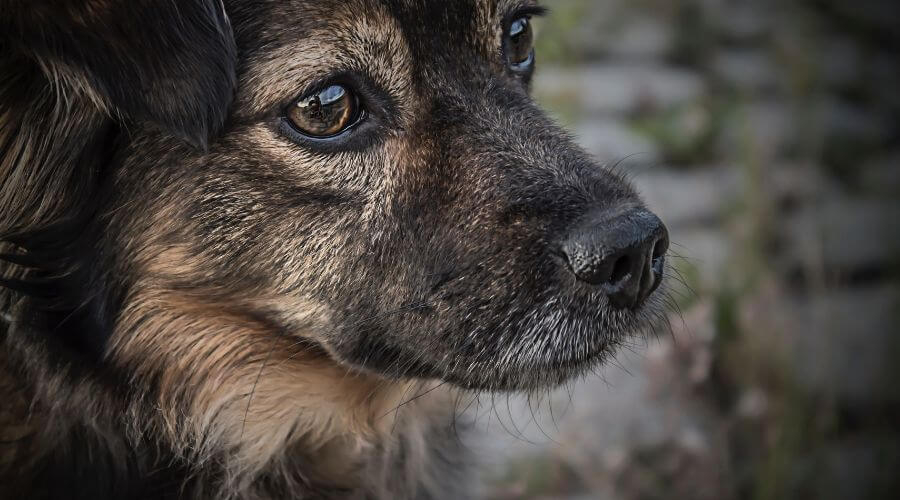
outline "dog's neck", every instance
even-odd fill
[[[433,447],[445,453],[458,447],[449,430],[432,428],[435,421],[451,424],[453,407],[449,391],[420,382],[393,382],[347,370],[319,352],[285,347],[284,352],[261,354],[248,345],[231,353],[230,332],[246,340],[252,325],[233,317],[218,317],[205,327],[221,330],[217,344],[201,347],[177,314],[152,313],[170,328],[182,328],[178,336],[169,335],[159,340],[177,338],[208,358],[155,360],[168,370],[151,375],[141,372],[141,365],[134,366],[131,384],[58,362],[59,353],[35,336],[10,328],[4,334],[4,355],[0,360],[0,394],[5,402],[0,421],[5,449],[0,458],[0,477],[14,470],[31,486],[22,486],[22,492],[34,487],[55,488],[67,481],[81,484],[91,479],[103,483],[87,489],[98,499],[106,495],[148,495],[149,482],[166,483],[176,491],[192,492],[192,485],[217,484],[219,492],[197,491],[196,496],[222,498],[265,498],[289,492],[333,490],[335,498],[363,496],[403,498],[416,490],[449,488],[430,484]],[[228,362],[230,356],[241,363],[214,373],[230,373],[228,380],[198,382],[208,373],[202,362]],[[192,313],[193,329],[198,328],[197,310]],[[114,487],[115,471],[105,469],[118,469],[119,488]],[[148,343],[157,336],[145,331]],[[188,470],[186,463],[202,465]]]

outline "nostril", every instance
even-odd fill
[[[665,255],[667,249],[667,245],[663,239],[659,239],[654,246],[652,256],[652,260],[657,260]]]
[[[666,238],[660,238],[655,244],[651,256],[651,265],[655,268],[659,267],[662,263],[668,249],[668,243]]]
[[[631,267],[631,257],[627,254],[620,257],[614,262],[611,276],[609,282],[614,285],[619,283],[629,275]]]
[[[669,247],[669,242],[667,234],[665,232],[655,243],[651,255],[651,265],[654,271],[658,273],[662,273],[665,257]]]
[[[668,232],[658,217],[642,208],[631,211],[615,214],[602,213],[590,217],[583,222],[569,235],[560,248],[570,271],[581,281],[601,288],[608,297],[612,306],[618,309],[634,308],[643,303],[660,285],[664,269],[665,257],[669,247]]]

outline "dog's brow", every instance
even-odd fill
[[[496,12],[501,16],[505,15],[516,10],[538,7],[540,2],[536,0],[496,0]]]
[[[366,75],[377,85],[401,102],[410,102],[412,70],[410,50],[396,19],[384,10],[370,9],[360,15],[347,4],[343,10],[337,10],[325,24],[302,34],[284,33],[284,43],[249,60],[247,69],[240,77],[237,116],[248,117],[266,113],[274,104],[284,105],[304,92],[315,90],[309,87],[332,75],[344,72],[354,72]]]
[[[477,30],[480,35],[481,48],[484,54],[494,54],[502,42],[502,22],[505,17],[518,10],[539,8],[540,4],[537,0],[477,0]]]

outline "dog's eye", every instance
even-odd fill
[[[529,17],[522,17],[513,21],[510,26],[506,44],[506,54],[509,65],[513,70],[520,71],[527,71],[532,66],[534,59],[534,37]]]
[[[341,85],[331,85],[299,99],[288,110],[287,117],[295,128],[303,134],[313,138],[326,138],[335,136],[343,132],[358,122],[360,117],[360,108],[358,99],[349,89]]]

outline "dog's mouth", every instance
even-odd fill
[[[623,345],[633,345],[643,336],[653,331],[663,317],[664,288],[655,283],[653,291],[632,307],[617,307],[604,287],[584,285],[559,272],[567,279],[550,280],[542,290],[524,295],[511,294],[492,298],[476,297],[477,290],[467,287],[448,290],[457,300],[455,306],[415,303],[372,315],[372,319],[336,337],[337,343],[327,349],[341,362],[394,379],[418,378],[442,380],[465,389],[495,391],[528,391],[552,387],[590,371],[611,357]],[[393,332],[415,332],[414,338],[395,336]]]
[[[463,247],[457,242],[480,239],[461,235],[444,235],[444,247],[428,247],[436,256],[424,262],[400,260],[373,289],[361,282],[352,287],[368,291],[348,299],[337,318],[338,332],[326,340],[327,348],[342,363],[397,379],[440,379],[471,390],[533,390],[558,385],[597,366],[624,344],[632,344],[664,319],[664,273],[669,234],[658,218],[645,209],[632,207],[612,214],[608,212],[579,218],[567,234],[548,243],[530,236],[508,241],[491,240],[478,246]],[[384,259],[374,252],[373,262],[364,263],[372,268]]]
[[[623,346],[631,346],[655,330],[662,318],[664,290],[656,290],[643,303],[632,308],[617,308],[612,306],[608,295],[593,293],[591,299],[567,304],[561,301],[553,305],[542,305],[529,321],[511,336],[509,342],[498,342],[496,355],[473,359],[463,357],[464,371],[453,370],[444,377],[455,383],[470,389],[505,390],[532,390],[556,386],[600,366]]]

